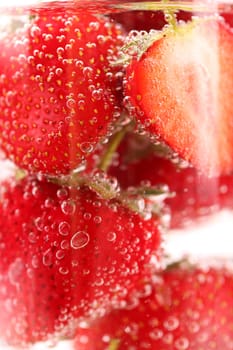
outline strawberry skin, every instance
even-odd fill
[[[1,115],[0,120],[0,144],[7,156],[19,166],[30,171],[56,175],[65,174],[76,167],[85,160],[95,147],[97,143],[112,132],[112,125],[120,110],[117,99],[119,84],[117,76],[118,69],[112,68],[110,63],[122,42],[123,34],[120,26],[111,23],[106,19],[97,17],[84,11],[74,12],[44,9],[35,14],[35,18],[14,33],[1,39],[0,100]]]
[[[233,27],[233,9],[231,8],[232,9],[226,12],[222,12],[221,15],[229,26]]]
[[[75,340],[76,350],[101,350],[105,349],[124,350],[142,350],[146,349],[161,350],[221,350],[233,350],[233,299],[232,295],[233,281],[233,274],[224,268],[196,268],[189,269],[173,268],[162,273],[160,286],[154,289],[150,295],[141,299],[139,304],[133,309],[125,309],[113,311],[108,315],[96,321],[88,327],[79,329]]]
[[[49,338],[56,331],[63,331],[62,336],[66,336],[65,325],[72,323],[77,318],[88,315],[103,314],[110,306],[117,307],[128,298],[136,298],[154,268],[150,263],[151,259],[159,260],[160,240],[159,218],[144,220],[137,214],[115,202],[102,199],[85,187],[80,189],[64,187],[31,177],[27,177],[19,182],[4,182],[1,186],[0,214],[3,219],[0,224],[0,307],[2,311],[0,318],[0,336],[13,344],[24,344]]]
[[[109,170],[109,174],[117,179],[121,187],[125,189],[132,187],[136,188],[142,186],[146,188],[153,186],[159,186],[163,185],[167,186],[172,195],[164,200],[170,212],[170,228],[178,228],[187,227],[206,217],[215,213],[224,208],[233,208],[233,175],[227,175],[210,178],[199,172],[193,167],[179,163],[176,159],[170,159],[171,155],[167,154],[169,150],[154,146],[147,138],[133,133],[128,133],[125,139],[118,149],[115,155],[114,160]]]
[[[124,29],[128,32],[132,30],[142,31],[140,30],[150,31],[151,29],[160,30],[167,24],[163,11],[136,10],[132,11],[122,12],[111,14],[110,17],[119,23],[123,25]],[[192,16],[192,12],[177,11],[176,14],[177,20],[187,21],[191,20]]]
[[[233,129],[232,119],[233,109],[233,67],[232,63],[233,41],[233,30],[221,19],[214,19],[200,19],[192,21],[187,24],[179,25],[174,30],[170,28],[160,33],[158,37],[142,55],[139,59],[134,58],[127,69],[126,93],[132,105],[131,111],[149,134],[155,135],[165,142],[182,158],[191,163],[208,176],[231,173],[233,169],[233,143],[232,139]]]

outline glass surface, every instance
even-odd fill
[[[232,269],[233,241],[233,10],[232,2],[150,1],[21,1],[0,3],[0,219],[0,349],[133,350],[228,350],[233,348],[233,273]]]

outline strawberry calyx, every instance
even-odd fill
[[[219,15],[210,15],[204,16],[200,18],[196,17],[192,17],[192,20],[188,22],[179,21],[177,20],[175,12],[169,8],[164,11],[166,21],[167,19],[167,23],[162,30],[158,30],[152,29],[148,32],[144,31],[138,31],[132,30],[125,39],[125,43],[122,47],[118,54],[118,58],[111,64],[114,66],[122,66],[125,68],[134,60],[139,61],[144,53],[153,45],[153,43],[163,38],[172,34],[178,34],[185,35],[187,32],[192,30],[199,22],[206,21],[213,19],[220,19]]]
[[[166,185],[159,185],[153,186],[146,184],[141,186],[131,187],[124,190],[121,187],[116,177],[108,174],[108,169],[111,164],[116,151],[120,145],[133,131],[135,127],[135,123],[132,121],[128,121],[125,126],[118,125],[117,131],[108,141],[108,143],[104,153],[99,159],[99,163],[96,168],[89,173],[85,171],[85,165],[74,170],[67,175],[54,176],[37,173],[37,177],[40,181],[44,179],[47,181],[61,186],[78,189],[79,188],[86,187],[96,193],[99,197],[108,201],[112,200],[137,213],[145,219],[150,218],[154,215],[163,217],[165,207],[164,203],[165,199],[173,197],[174,195]],[[162,143],[154,144],[149,142],[147,146],[143,152],[135,152],[127,156],[131,157],[132,156],[138,158],[144,157],[146,153],[155,151],[162,155],[169,156],[169,151]],[[27,171],[16,167],[15,177],[18,182],[27,176]],[[139,134],[137,143],[141,144],[142,140]]]
[[[166,7],[165,6],[164,13],[165,19],[169,25],[170,24],[174,29],[177,27],[177,22],[176,11],[174,9],[170,9]],[[162,0],[162,2],[166,5],[168,2],[168,0]]]
[[[162,32],[157,30],[152,29],[148,32],[144,31],[131,31],[127,37],[126,36],[126,41],[119,52],[119,57],[115,60],[114,65],[117,66],[122,66],[126,67],[131,63],[132,59],[133,58],[139,60],[140,58],[143,54],[153,43],[155,41],[161,38],[162,36]]]
[[[117,202],[145,218],[150,218],[153,214],[161,216],[163,212],[165,199],[174,195],[169,190],[167,186],[143,186],[122,190],[117,179],[103,171],[97,171],[90,175],[82,175],[78,173],[74,173],[68,176],[64,176],[59,178],[49,178],[49,181],[64,186],[76,188],[87,187],[93,191],[103,199]]]

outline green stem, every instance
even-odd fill
[[[138,187],[133,190],[132,189],[129,193],[132,195],[143,196],[147,197],[148,196],[154,196],[165,195],[166,193],[167,197],[170,197],[174,195],[174,194],[165,189],[165,188],[157,186],[153,186],[155,187]]]
[[[175,10],[168,7],[166,7],[166,3],[167,4],[170,2],[167,0],[162,0],[162,2],[165,6],[163,12],[164,10],[165,19],[170,26],[174,29],[177,27],[177,19]]]
[[[123,127],[121,130],[115,133],[109,142],[107,149],[102,158],[98,166],[99,170],[106,172],[111,164],[113,156],[116,150],[123,139],[125,135],[128,130],[128,127]]]
[[[119,348],[120,340],[118,339],[112,339],[107,349],[108,350],[117,350]]]
[[[164,11],[165,8],[170,10],[172,11],[176,11],[177,9],[190,12],[196,11],[194,12],[208,13],[212,13],[215,8],[216,4],[212,6],[209,2],[208,4],[202,3],[195,3],[191,5],[187,2],[188,3],[179,3],[179,6],[177,3],[170,0],[167,0],[165,4],[164,1],[157,2],[159,1],[141,2],[128,2],[130,3],[125,2],[121,4],[116,5],[116,7],[120,10],[138,10],[159,11]]]

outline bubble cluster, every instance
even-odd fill
[[[123,33],[121,27],[112,23],[106,18],[98,18],[88,13],[66,13],[63,17],[56,10],[52,16],[39,14],[31,21],[18,30],[12,38],[6,38],[2,55],[8,59],[10,49],[10,55],[9,64],[3,65],[0,76],[0,86],[5,92],[0,98],[0,106],[4,116],[0,121],[0,127],[1,133],[0,144],[10,158],[21,167],[34,172],[40,172],[56,175],[65,174],[74,169],[94,151],[95,147],[101,139],[111,135],[115,120],[120,115],[121,107],[117,99],[119,76],[119,68],[113,67],[110,63],[123,41]],[[10,75],[12,80],[6,79]]]

